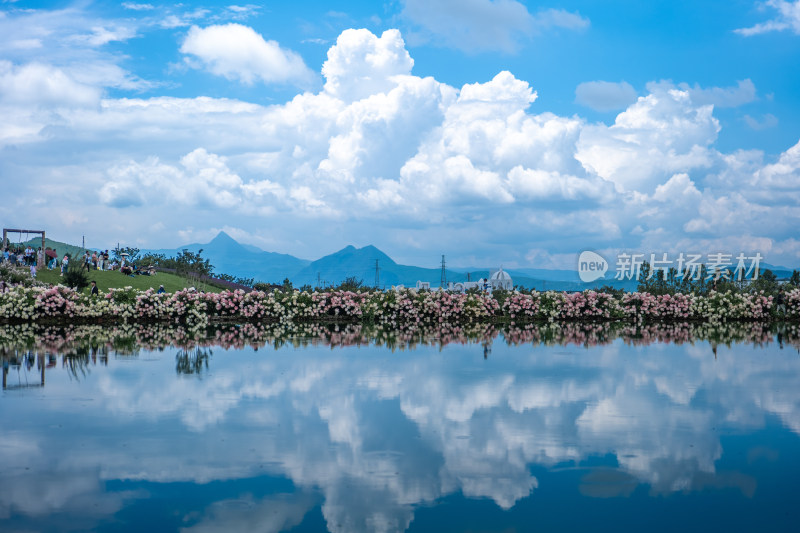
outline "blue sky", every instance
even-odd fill
[[[0,2],[0,130],[0,217],[5,227],[45,228],[53,238],[105,247],[118,242],[152,249],[206,241],[223,229],[242,242],[313,259],[349,244],[374,244],[399,261],[434,267],[443,252],[453,266],[503,265],[573,268],[580,250],[595,249],[609,257],[624,250],[645,253],[760,253],[774,263],[800,267],[800,143],[800,1],[656,2],[621,1],[525,2],[510,0],[399,0],[387,2],[268,2],[263,4],[94,2]]]

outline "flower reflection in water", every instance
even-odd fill
[[[618,340],[634,346],[644,346],[655,343],[683,344],[707,341],[713,345],[749,344],[759,346],[777,342],[800,350],[800,325],[792,323],[710,323],[686,322],[655,324],[557,322],[540,324],[530,323],[519,325],[476,324],[427,326],[414,324],[401,327],[382,325],[304,323],[262,324],[247,323],[197,327],[169,324],[132,324],[112,326],[82,325],[64,327],[29,324],[13,325],[0,325],[0,352],[5,358],[24,351],[64,354],[72,350],[73,357],[107,357],[109,350],[118,355],[136,355],[140,349],[151,350],[172,346],[187,350],[199,347],[218,347],[226,349],[317,346],[343,347],[352,346],[375,346],[401,350],[422,346],[440,346],[477,342],[489,346],[499,339],[510,345],[583,346],[588,347],[606,345]]]

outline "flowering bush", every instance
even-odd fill
[[[491,322],[498,318],[507,318],[515,322],[598,321],[627,320],[632,322],[695,321],[717,322],[734,321],[766,321],[774,317],[800,321],[800,289],[791,290],[784,296],[785,310],[778,316],[773,298],[762,293],[732,293],[714,292],[707,295],[655,295],[647,293],[626,293],[619,296],[593,291],[569,293],[551,291],[526,293],[515,291],[504,293],[501,304],[489,294],[413,290],[361,292],[337,291],[245,292],[241,290],[206,293],[189,290],[160,294],[151,290],[139,291],[129,287],[109,290],[105,295],[92,297],[65,287],[15,286],[0,295],[0,321],[99,321],[132,322],[173,321],[201,326],[213,321],[294,323],[327,320],[401,325],[422,324],[457,324]]]
[[[523,319],[532,320],[540,317],[540,302],[539,293],[528,294],[518,293],[513,293],[505,299],[502,308],[503,314],[509,316],[512,320],[519,319]]]
[[[56,286],[44,290],[37,295],[34,307],[36,313],[42,316],[56,317],[61,316],[71,317],[75,316],[75,304],[79,297],[77,293],[63,286]]]
[[[0,294],[0,318],[8,320],[16,319],[25,321],[34,319],[37,315],[35,304],[39,293],[44,291],[44,289],[35,290],[20,286],[15,286],[6,292]]]
[[[619,303],[612,295],[589,290],[587,291],[568,294],[564,294],[560,311],[559,318],[564,319],[580,319],[585,318],[604,319],[606,320],[620,318],[624,315]]]
[[[641,320],[645,319],[652,320],[672,320],[689,318],[692,311],[691,307],[695,297],[691,294],[659,295],[654,295],[650,293],[640,293],[627,293],[622,296],[621,306],[626,316]]]
[[[785,317],[788,320],[796,320],[800,319],[800,288],[795,288],[785,294],[785,308],[786,306]]]
[[[338,291],[336,292],[316,292],[311,295],[311,300],[318,308],[320,314],[328,316],[343,317],[360,317],[363,313],[363,308],[368,295],[365,293],[358,293],[350,291]]]
[[[770,318],[773,298],[764,295],[763,293],[749,294],[727,293],[713,292],[702,298],[698,297],[692,300],[691,311],[691,316],[714,322],[732,320],[761,320]]]

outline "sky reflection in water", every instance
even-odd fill
[[[618,339],[588,347],[505,342],[499,337],[458,344],[418,344],[401,351],[371,345],[330,347],[330,341],[298,348],[287,344],[275,350],[187,345],[182,348],[111,350],[106,361],[102,350],[62,349],[68,356],[39,353],[29,361],[5,347],[6,384],[0,402],[0,530],[192,531],[397,531],[575,529],[709,530],[728,525],[734,529],[785,530],[800,517],[793,496],[800,468],[800,356],[796,346],[763,332],[758,344],[719,345],[707,340],[637,345]],[[45,370],[45,386],[36,365],[56,362]]]

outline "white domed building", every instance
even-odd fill
[[[493,290],[501,289],[506,290],[513,290],[513,282],[511,276],[501,268],[490,275],[489,284]]]
[[[503,290],[513,290],[513,281],[510,275],[501,268],[499,270],[492,272],[488,279],[481,278],[476,281],[452,282],[448,282],[447,286],[447,290],[463,293],[471,289],[477,289],[482,291]],[[418,290],[423,288],[430,289],[430,284],[426,282],[418,281],[416,286]]]

